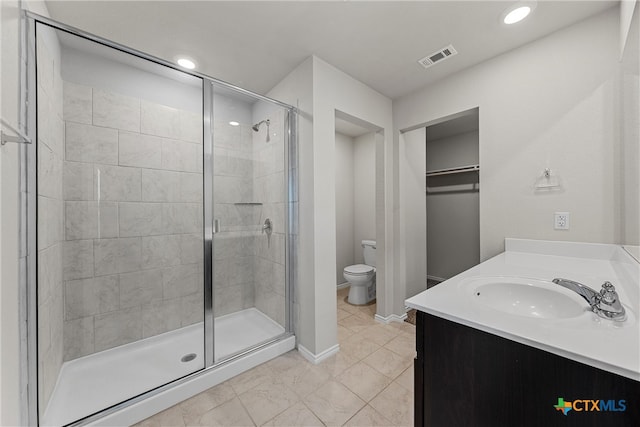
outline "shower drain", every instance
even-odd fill
[[[184,355],[181,359],[181,362],[189,362],[195,359],[198,356],[194,353]]]

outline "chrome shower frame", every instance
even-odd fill
[[[222,366],[233,362],[266,347],[294,336],[293,303],[293,291],[295,287],[297,259],[296,243],[297,225],[297,138],[296,127],[298,111],[295,107],[200,73],[183,69],[175,64],[28,11],[24,11],[21,22],[22,41],[21,60],[23,67],[20,74],[25,87],[21,88],[27,134],[33,141],[37,141],[36,110],[36,69],[35,40],[36,24],[41,24],[94,42],[201,79],[203,83],[203,217],[204,273],[203,277],[204,293],[204,327],[205,365],[203,369],[115,405],[68,425],[79,426],[98,423],[101,419],[205,375]],[[213,251],[214,228],[213,209],[213,106],[214,86],[219,86],[280,107],[285,110],[285,175],[287,206],[285,220],[287,235],[285,250],[286,273],[285,278],[286,299],[285,332],[276,338],[263,342],[219,362],[214,361],[214,304],[213,281],[214,274]],[[37,189],[36,144],[21,145],[20,160],[20,283],[21,391],[21,411],[24,425],[39,425],[38,394],[37,283]]]

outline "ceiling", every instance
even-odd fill
[[[461,134],[479,130],[479,112],[478,107],[460,114],[457,114],[455,118],[451,118],[441,121],[436,124],[430,125],[426,127],[426,135],[427,141],[431,141],[450,137]]]
[[[365,134],[367,134],[375,131],[374,129],[370,129],[355,123],[347,119],[336,117],[335,120],[335,132],[348,136],[352,138],[356,138]]]
[[[192,57],[198,64],[197,71],[261,94],[268,92],[295,67],[311,55],[315,55],[392,99],[400,97],[451,74],[532,41],[618,4],[618,0],[598,1],[539,1],[531,17],[511,27],[501,23],[500,16],[514,1],[196,1],[69,1],[49,0],[47,6],[52,18],[91,33],[173,62],[180,53]],[[416,61],[450,44],[454,45],[458,54],[427,69],[422,68]]]

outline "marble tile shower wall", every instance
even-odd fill
[[[202,217],[202,123],[200,115],[105,90],[64,82],[65,149],[63,166],[64,232],[63,270],[64,290],[64,359],[69,360],[176,329],[201,321],[203,316]]]
[[[254,198],[253,185],[253,161],[251,124],[243,123],[238,126],[231,126],[228,122],[214,119],[214,163],[213,167],[214,181],[214,217],[220,220],[221,232],[214,237],[214,315],[218,317],[254,306],[254,279],[255,237],[259,230],[258,225],[260,216],[261,206],[253,204],[260,201]]]
[[[285,194],[284,153],[284,113],[279,109],[275,109],[254,122],[270,118],[271,141],[266,143],[266,126],[262,126],[259,132],[253,132],[250,124],[232,126],[222,120],[214,122],[214,216],[221,221],[221,232],[214,238],[214,312],[216,317],[232,313],[247,308],[255,307],[283,326],[285,322]],[[262,225],[267,217],[273,221],[273,233],[270,238],[261,232]]]
[[[38,176],[37,196],[38,210],[47,214],[38,216],[38,273],[38,383],[38,390],[41,414],[46,407],[56,382],[64,357],[63,339],[64,303],[62,265],[63,243],[63,174],[64,140],[63,107],[62,100],[63,84],[60,74],[59,56],[54,55],[54,47],[47,44],[39,32],[37,42],[37,56],[38,138],[37,142]]]
[[[265,128],[253,135],[253,154],[255,161],[253,181],[254,197],[263,203],[258,223],[262,225],[267,217],[272,220],[273,232],[269,240],[265,234],[257,233],[256,238],[256,255],[254,259],[254,269],[256,277],[254,281],[255,305],[258,309],[285,328],[286,299],[285,294],[285,241],[287,234],[285,218],[286,206],[285,142],[284,138],[285,110],[275,107],[266,114],[270,120],[270,141],[266,142]],[[260,117],[257,121],[264,119]]]

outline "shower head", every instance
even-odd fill
[[[260,127],[263,123],[266,123],[267,127],[266,140],[266,142],[269,142],[270,140],[269,128],[270,124],[270,120],[268,119],[264,120],[263,120],[252,126],[253,131],[258,132]]]
[[[261,124],[266,123],[268,128],[270,121],[269,119],[265,119],[267,120],[263,120],[256,124],[252,126],[253,131],[258,132]]]

